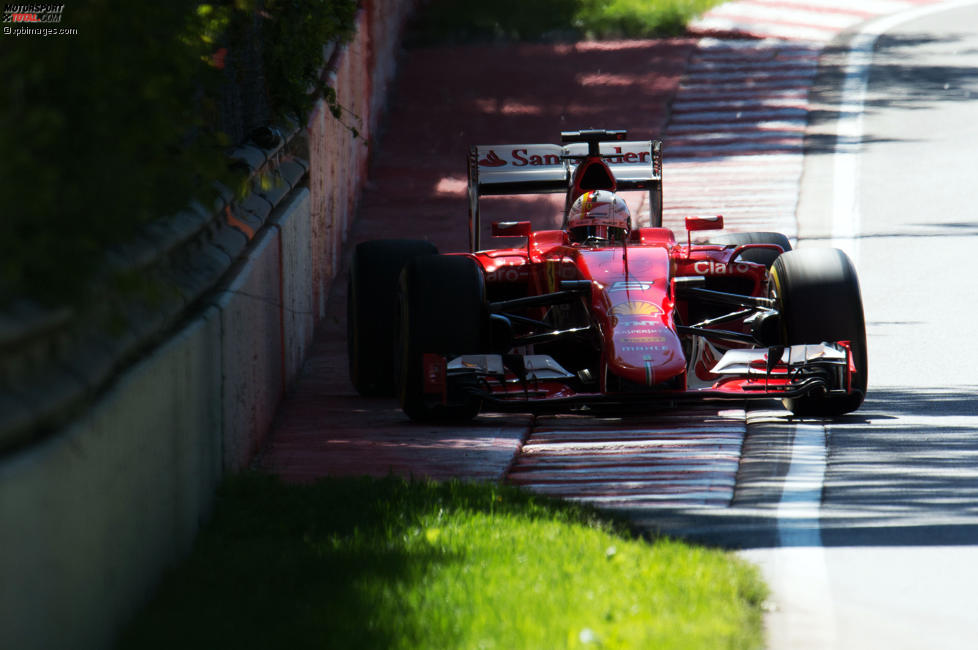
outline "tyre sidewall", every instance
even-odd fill
[[[437,397],[423,394],[422,358],[425,353],[435,353],[446,357],[487,352],[489,345],[489,320],[484,277],[480,264],[468,256],[440,255],[413,260],[406,265],[400,277],[398,303],[398,351],[396,361],[397,394],[402,408],[409,417],[419,421],[472,419],[479,411],[480,401],[472,397],[450,393],[448,403],[443,405]]]
[[[785,345],[809,344],[849,340],[857,373],[853,377],[853,394],[845,396],[814,396],[785,400],[786,407],[797,415],[832,416],[855,410],[862,402],[868,385],[868,360],[863,309],[857,275],[851,261],[843,251],[836,249],[803,249],[784,253],[776,260],[771,269],[771,286],[781,314],[782,340]]]
[[[347,346],[350,378],[357,391],[364,396],[394,396],[393,358],[396,332],[394,327],[398,281],[402,269],[407,262],[417,257],[437,254],[437,248],[429,242],[420,240],[376,240],[359,244],[354,250],[349,273],[347,303]]]

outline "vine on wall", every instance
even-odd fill
[[[80,304],[89,298],[93,279],[103,266],[105,249],[133,237],[142,226],[180,210],[196,197],[209,206],[215,181],[237,186],[225,152],[239,134],[286,116],[303,119],[318,99],[331,97],[321,77],[324,43],[346,41],[354,32],[356,0],[230,0],[208,3],[192,0],[147,3],[95,0],[64,5],[60,26],[76,33],[64,36],[2,35],[4,54],[0,59],[0,197],[0,310],[23,297],[47,304]],[[263,104],[268,110],[245,112],[238,128],[230,129],[224,116],[230,95],[243,83],[254,87],[241,105]],[[251,66],[228,65],[245,60],[250,52]]]

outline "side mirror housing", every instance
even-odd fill
[[[494,222],[492,225],[492,235],[495,237],[529,237],[532,232],[532,226],[530,221],[507,221],[505,222]]]
[[[723,228],[723,217],[719,215],[711,217],[685,217],[685,226],[687,231],[719,230]]]
[[[692,248],[692,242],[691,233],[694,231],[718,230],[723,228],[723,217],[719,215],[711,217],[685,217],[685,225],[687,232],[687,257],[691,256]]]

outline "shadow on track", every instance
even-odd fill
[[[939,47],[945,54],[943,61],[954,60],[947,55],[963,53],[966,40],[964,36],[939,39],[927,34],[895,34],[881,36],[874,51],[870,92],[865,99],[864,110],[867,115],[879,109],[926,110],[936,101],[970,102],[978,101],[978,71],[973,66],[921,61],[915,48],[923,46]],[[806,154],[832,154],[836,151],[837,138],[834,127],[838,119],[844,116],[839,107],[849,45],[848,41],[843,45],[827,48],[823,56],[811,97],[811,108],[808,114],[809,134],[806,140]],[[865,132],[860,141],[865,145],[893,141]],[[912,142],[917,140],[911,133],[900,141]]]
[[[796,533],[819,529],[823,547],[978,545],[978,388],[939,389],[911,388],[872,389],[863,407],[855,413],[826,423],[829,447],[819,521],[804,519],[781,521],[782,538],[812,539]],[[638,509],[622,512],[644,531],[676,536],[727,548],[765,548],[779,545],[778,505],[790,461],[793,423],[820,423],[821,421],[772,418],[748,427],[735,497],[731,507],[724,509]]]

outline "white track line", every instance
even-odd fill
[[[845,250],[858,268],[861,217],[858,202],[859,173],[858,156],[862,143],[864,106],[873,54],[877,40],[883,34],[899,25],[931,14],[974,5],[977,0],[957,0],[950,2],[923,6],[872,21],[860,30],[854,40],[847,58],[839,120],[837,124],[834,160],[834,199],[831,246]]]

